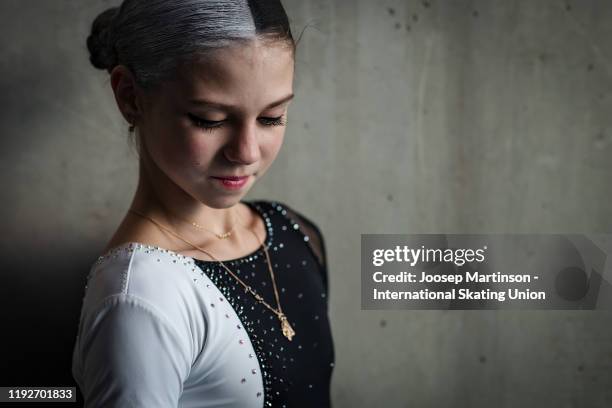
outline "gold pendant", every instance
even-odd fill
[[[291,342],[292,338],[295,334],[295,332],[284,315],[280,315],[279,318],[281,321],[281,326],[283,335]]]

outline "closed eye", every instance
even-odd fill
[[[281,116],[275,117],[260,117],[259,119],[261,123],[267,126],[281,126],[286,124],[286,121],[283,120],[284,116],[282,114]]]
[[[187,114],[189,118],[195,126],[203,129],[212,131],[214,129],[221,127],[227,120],[216,121],[212,121],[204,119],[190,113]],[[265,126],[281,126],[286,125],[286,120],[284,120],[284,115],[276,117],[259,117],[258,119],[261,124]]]
[[[190,113],[188,113],[188,116],[195,126],[206,129],[211,129],[216,128],[221,126],[221,124],[225,121],[212,121],[201,118]]]

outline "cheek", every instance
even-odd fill
[[[184,154],[184,158],[190,161],[196,156],[206,149],[203,143],[204,139],[199,137],[194,132],[190,130],[186,130],[181,133],[181,148]]]
[[[214,155],[216,147],[214,146],[206,140],[206,134],[199,134],[197,132],[188,136],[185,142],[184,159],[185,164],[191,167],[200,169],[208,167],[213,155]]]
[[[272,161],[278,154],[281,148],[283,143],[285,130],[282,128],[279,134],[273,136],[263,145],[262,149],[263,153],[269,161]]]
[[[154,142],[155,144],[155,154],[168,173],[190,175],[194,169],[199,169],[206,168],[210,159],[211,153],[215,148],[205,141],[207,135],[200,131],[192,129],[181,123],[174,122],[174,123],[159,124]]]
[[[263,142],[260,143],[261,159],[260,167],[258,171],[259,175],[262,176],[265,174],[276,158],[279,153],[283,143],[284,135],[284,131],[277,134],[271,135],[267,135]]]

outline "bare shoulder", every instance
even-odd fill
[[[185,243],[143,218],[128,212],[103,251],[105,253],[112,249],[129,242],[135,242],[156,247],[164,248],[180,254],[192,257],[197,259],[202,255],[200,251]],[[227,248],[226,242],[219,242],[207,235],[203,235],[195,241],[198,245],[209,249],[223,259],[231,259],[258,249],[258,242],[248,235],[246,240],[236,241],[230,240],[233,244]],[[264,222],[251,207],[243,202],[236,204],[241,225],[248,230],[254,231],[260,238],[266,235]]]
[[[141,218],[128,212],[125,216],[112,237],[105,247],[103,251],[105,253],[110,250],[126,243],[135,242],[160,247],[167,247],[169,241],[166,235],[152,224]]]

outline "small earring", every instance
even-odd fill
[[[128,119],[129,126],[128,130],[130,133],[134,132],[135,128],[134,121],[133,117],[130,116]]]

